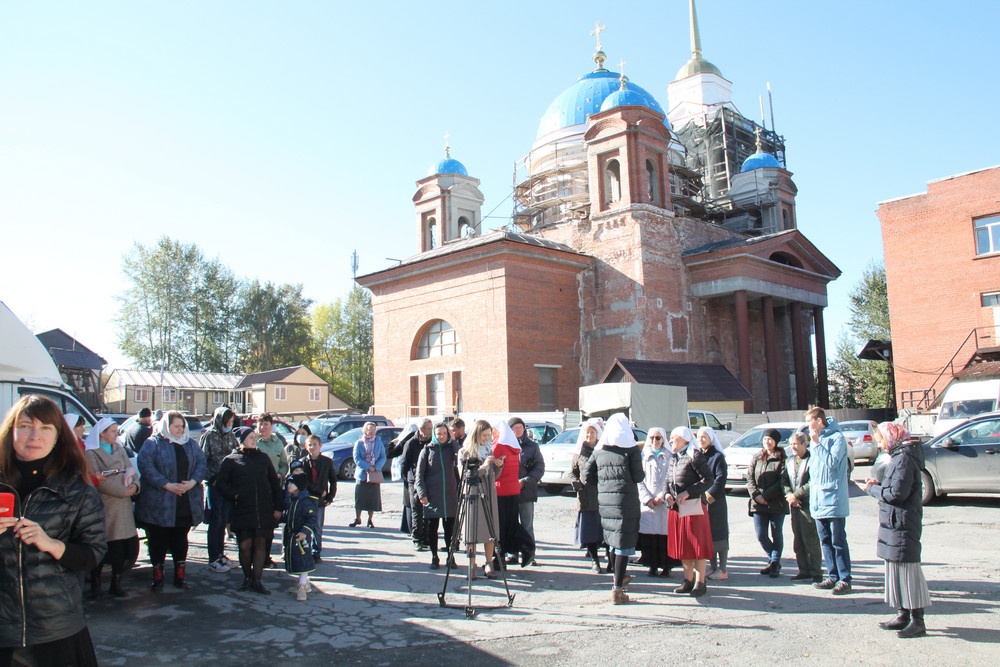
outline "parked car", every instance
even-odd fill
[[[1000,494],[1000,412],[991,412],[971,419],[924,444],[925,467],[922,476],[923,503],[927,504],[936,498],[951,493]]]
[[[353,457],[353,447],[362,436],[362,427],[357,427],[341,434],[330,441],[323,444],[321,448],[321,455],[327,456],[333,460],[334,468],[340,479],[353,479],[356,467]],[[376,437],[387,449],[390,442],[402,431],[402,427],[388,426],[379,426],[376,431]],[[388,477],[391,471],[391,460],[387,458],[382,472]]]
[[[742,433],[732,430],[731,422],[722,423],[713,412],[701,410],[688,410],[689,422],[690,427],[696,434],[698,429],[704,426],[708,426],[714,430],[722,446],[727,447],[740,437]]]
[[[844,435],[853,446],[855,462],[862,459],[868,462],[874,462],[879,453],[878,447],[874,437],[874,433],[877,426],[876,422],[868,420],[852,420],[838,423]]]
[[[546,422],[528,421],[525,425],[531,436],[534,441],[539,444],[544,444],[553,440],[560,432],[560,427],[551,422]]]
[[[378,426],[393,426],[392,421],[380,415],[344,415],[332,418],[316,418],[309,422],[310,431],[314,434],[319,436],[324,443],[333,440],[342,434],[353,429],[359,429],[367,422],[372,421]]]
[[[112,419],[120,426],[134,416],[130,414],[112,413],[95,414],[98,419],[104,418],[108,418]]]
[[[571,486],[569,475],[572,460],[580,428],[572,428],[562,432],[549,442],[540,444],[540,448],[545,462],[545,472],[540,482],[541,487],[552,494],[559,494]],[[646,431],[636,428],[632,428],[633,433],[637,441],[644,441],[647,435]]]
[[[789,438],[793,432],[798,431],[808,434],[808,426],[803,422],[777,422],[758,425],[748,430],[730,446],[724,449],[728,472],[725,487],[727,491],[746,489],[746,484],[748,469],[753,458],[763,447],[762,441],[766,430],[777,429],[782,435],[778,445],[785,449],[786,455],[792,455]],[[849,470],[853,470],[854,462],[854,450],[849,438],[845,436],[848,446]]]

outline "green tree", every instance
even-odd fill
[[[315,353],[314,370],[329,383],[334,393],[353,406],[366,410],[374,401],[372,305],[370,293],[356,284],[348,295],[346,304],[340,299],[317,307],[312,314],[313,345]]]
[[[881,262],[873,262],[865,270],[860,280],[854,286],[849,294],[851,319],[839,336],[835,356],[830,366],[830,392],[831,406],[837,408],[867,407],[882,408],[891,406],[895,400],[891,393],[890,370],[888,362],[858,359],[857,354],[870,339],[887,341],[891,340],[885,267]]]
[[[191,324],[188,357],[190,367],[204,372],[237,373],[241,371],[239,361],[244,351],[242,332],[243,328],[240,321],[242,282],[224,265],[217,258],[204,263],[197,277],[195,296],[189,303],[188,317]]]
[[[338,299],[329,304],[321,304],[314,309],[312,315],[312,328],[314,356],[313,370],[330,384],[333,393],[347,401],[350,391],[350,384],[344,371],[346,367],[346,347],[342,300]]]
[[[309,310],[312,301],[302,296],[302,284],[276,286],[271,283],[262,284],[256,279],[246,285],[241,294],[241,309],[242,335],[246,346],[241,355],[243,372],[250,373],[291,366],[308,364],[312,356],[312,340]]]

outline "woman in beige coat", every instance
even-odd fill
[[[95,426],[85,441],[85,456],[94,482],[100,494],[104,506],[106,535],[108,550],[103,559],[91,572],[90,599],[101,598],[101,578],[104,565],[111,565],[112,577],[109,593],[117,597],[124,597],[126,594],[121,585],[121,578],[127,562],[133,562],[138,554],[138,539],[133,513],[132,497],[139,492],[138,476],[124,448],[116,442],[118,430],[117,424],[109,418],[102,418]]]

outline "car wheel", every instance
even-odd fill
[[[542,487],[551,495],[561,495],[564,489],[564,485],[558,484],[547,484]]]
[[[339,472],[340,479],[346,480],[353,479],[356,471],[356,464],[352,458],[348,458],[342,463]]]
[[[921,471],[922,491],[922,505],[929,505],[936,497],[933,481],[929,474],[925,471]]]

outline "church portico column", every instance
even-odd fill
[[[817,306],[813,308],[813,314],[815,334],[817,386],[817,406],[825,408],[829,408],[829,398],[824,326],[823,321],[823,307]]]
[[[791,337],[796,384],[795,409],[805,409],[808,404],[808,387],[811,383],[811,378],[807,376],[804,352],[802,318],[802,310],[800,302],[792,302],[790,307],[791,317]]]
[[[773,298],[765,295],[761,300],[764,328],[768,394],[768,409],[773,410],[777,409],[779,405],[779,389],[777,373],[777,356],[776,333],[774,314]]]
[[[737,327],[738,358],[739,368],[739,376],[741,383],[753,394],[751,364],[749,315],[748,310],[747,293],[743,290],[739,290],[734,293]],[[748,405],[744,408],[749,411],[755,410],[753,406]]]

